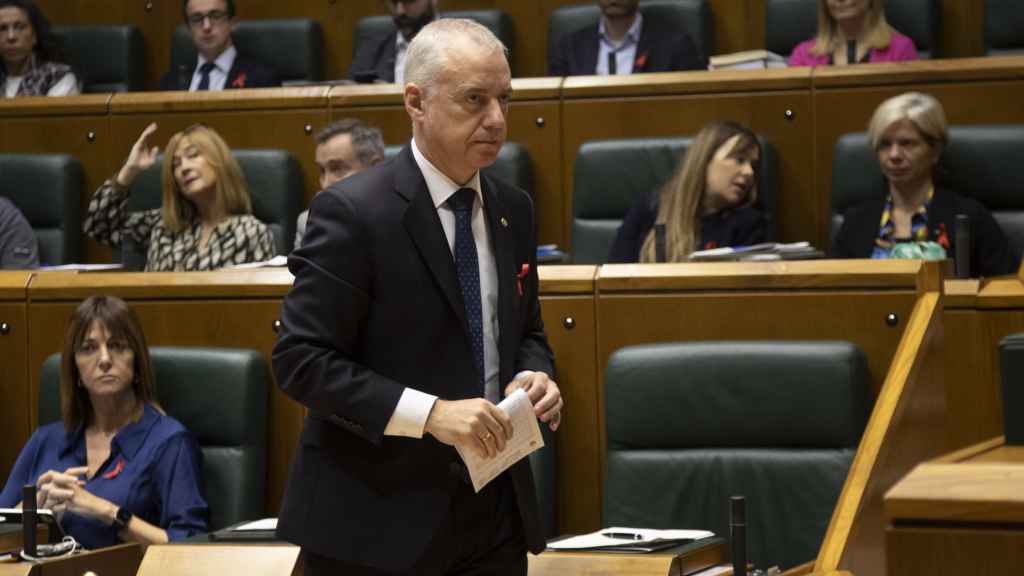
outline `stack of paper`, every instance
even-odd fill
[[[754,69],[783,68],[787,66],[786,59],[781,55],[765,50],[752,50],[735,53],[713,56],[709,60],[709,69],[713,70],[726,69]]]
[[[765,243],[747,246],[729,247],[716,248],[707,250],[696,251],[690,254],[689,260],[696,262],[723,261],[754,260],[781,260],[822,258],[824,253],[810,246],[808,242],[798,242],[789,244],[773,243]]]
[[[598,550],[646,552],[679,545],[715,536],[711,531],[674,529],[665,530],[621,527],[611,527],[595,532],[559,540],[548,544],[548,549],[559,550]]]

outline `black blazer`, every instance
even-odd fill
[[[1013,254],[999,225],[988,211],[976,200],[962,196],[946,189],[936,188],[928,213],[930,240],[938,242],[944,230],[949,246],[946,250],[948,257],[952,258],[955,253],[955,215],[964,214],[970,218],[972,235],[971,276],[996,276],[1016,272],[1019,262],[1019,255]],[[846,211],[843,223],[834,240],[830,256],[837,258],[870,258],[873,252],[885,203],[885,196],[857,203]]]
[[[394,159],[332,185],[312,200],[304,244],[288,258],[295,281],[282,306],[282,328],[273,355],[273,370],[282,391],[309,408],[279,515],[278,536],[325,556],[394,571],[408,569],[424,551],[446,514],[460,478],[456,451],[428,436],[418,439],[382,435],[406,385],[448,400],[477,397],[477,376],[454,261],[426,184],[408,145]],[[538,370],[553,375],[553,355],[547,343],[540,315],[532,202],[524,191],[481,175],[481,185],[498,274],[499,362],[502,387],[520,370]],[[510,469],[528,550],[539,552],[545,545],[529,463],[524,458]],[[530,267],[519,293],[517,276],[524,264]]]
[[[388,33],[379,35],[362,43],[359,50],[355,55],[347,73],[347,78],[360,83],[371,83],[377,81],[391,83],[395,81],[394,69],[396,57],[396,51],[397,29]]]
[[[633,73],[691,70],[707,70],[707,62],[688,33],[668,26],[663,22],[646,17],[642,22],[641,32],[636,51]],[[595,24],[564,36],[559,40],[557,53],[549,56],[548,76],[594,75],[596,71],[600,40],[598,34],[599,24]]]
[[[238,53],[229,72],[224,89],[276,87],[281,85],[281,81],[275,72],[248,58]],[[179,71],[169,70],[160,78],[160,90],[168,91],[177,90],[189,90],[193,75],[198,64],[198,58],[187,71],[184,67]]]
[[[705,216],[701,221],[701,237],[697,250],[731,246],[744,246],[766,242],[767,217],[761,210],[752,206],[742,206],[733,210],[726,210]],[[631,207],[617,233],[608,258],[609,263],[632,263],[639,262],[641,248],[656,221],[658,208],[659,192],[654,192],[638,196]]]

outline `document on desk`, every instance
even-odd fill
[[[466,466],[475,491],[478,492],[492,480],[518,461],[538,449],[543,447],[544,443],[533,407],[526,393],[522,389],[518,389],[497,405],[511,418],[513,429],[513,437],[506,441],[505,449],[497,454],[493,459],[485,459],[479,456],[473,451],[455,447]]]

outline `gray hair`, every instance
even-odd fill
[[[425,93],[433,89],[439,76],[448,64],[449,58],[449,48],[453,43],[454,38],[461,37],[469,40],[485,52],[493,51],[502,53],[507,59],[508,51],[504,44],[486,27],[472,20],[457,18],[441,18],[430,23],[417,33],[407,50],[404,72],[405,82],[417,84]]]
[[[359,161],[365,168],[380,162],[384,159],[384,144],[382,134],[378,128],[369,126],[361,120],[354,118],[346,118],[334,122],[324,127],[316,133],[315,138],[318,146],[322,145],[337,136],[346,134],[350,136],[353,149]]]
[[[944,145],[948,141],[947,124],[943,108],[937,99],[928,94],[917,92],[909,92],[887,99],[875,110],[868,127],[869,138],[872,148],[877,150],[883,134],[892,125],[903,120],[909,120],[917,129],[928,144],[932,146],[939,144]]]

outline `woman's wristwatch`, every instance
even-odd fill
[[[123,506],[118,508],[114,516],[113,525],[119,528],[126,528],[133,516],[132,512]]]

